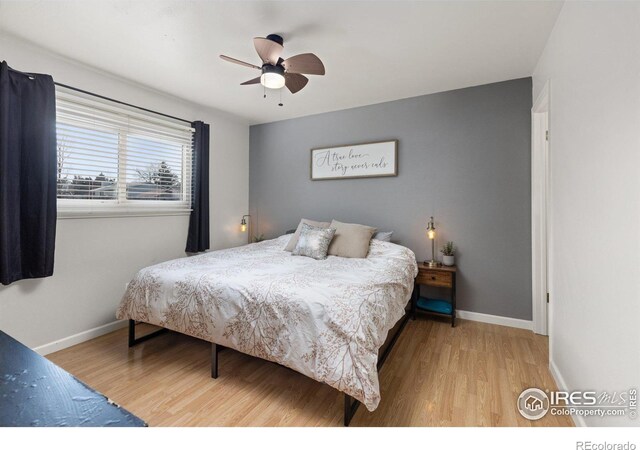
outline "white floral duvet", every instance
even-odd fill
[[[404,309],[411,295],[417,270],[415,255],[410,249],[394,244],[373,239],[367,259],[354,259],[329,256],[325,261],[294,255],[283,250],[292,235],[286,235],[269,241],[173,260],[142,269],[130,283],[116,313],[117,319],[132,319],[160,326],[238,350],[245,353],[282,364],[318,381],[326,383],[362,402],[372,412],[380,401],[377,367],[378,352],[389,331],[404,314]]]

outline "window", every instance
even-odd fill
[[[58,208],[61,216],[79,216],[136,215],[189,213],[191,204],[192,180],[192,148],[193,128],[181,122],[105,100],[98,100],[59,87],[56,92],[57,110],[57,188]]]

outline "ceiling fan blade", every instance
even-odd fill
[[[305,53],[303,54],[295,55],[283,61],[282,64],[286,71],[290,73],[320,75],[325,75],[325,68],[321,60],[313,53]]]
[[[278,61],[283,50],[283,46],[280,44],[269,39],[264,38],[260,37],[256,37],[254,40],[254,45],[257,52],[260,57],[264,63],[268,63],[272,65],[277,65]]]
[[[233,58],[224,55],[220,55],[220,58],[226,61],[237,64],[247,67],[261,70],[261,67],[252,64]]]
[[[256,78],[246,81],[240,84],[243,85],[249,85],[256,84],[260,83],[261,79],[261,77],[256,77]]]
[[[285,73],[285,84],[292,94],[296,93],[306,86],[309,80],[304,76],[299,74],[291,73]]]

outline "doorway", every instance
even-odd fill
[[[549,253],[551,236],[550,227],[550,183],[549,147],[550,143],[549,122],[549,83],[548,80],[532,107],[532,169],[531,173],[532,193],[532,305],[533,331],[538,334],[548,335],[550,303],[550,266]]]

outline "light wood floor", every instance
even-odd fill
[[[210,343],[175,333],[168,333],[128,349],[126,328],[47,356],[54,362],[154,426],[342,426],[343,395],[334,389],[283,367],[230,350],[220,353],[220,376],[217,380],[210,379]],[[570,418],[549,415],[536,422],[531,422],[521,417],[516,409],[516,399],[524,388],[557,389],[548,370],[548,340],[529,331],[462,320],[453,328],[445,321],[420,316],[416,321],[409,322],[380,373],[382,400],[377,410],[370,414],[361,404],[350,426],[572,426]]]

